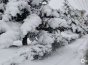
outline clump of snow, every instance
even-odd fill
[[[0,32],[5,32],[9,30],[10,30],[10,28],[7,23],[1,20],[0,21]]]
[[[14,21],[10,22],[6,22],[6,23],[10,28],[10,30],[16,31],[20,32],[20,28],[22,24],[17,22],[12,22]]]
[[[1,48],[8,47],[11,45],[12,45],[13,42],[20,39],[20,33],[15,31],[9,31],[5,33],[4,32],[1,36],[0,34],[0,46]]]
[[[61,32],[62,37],[68,40],[69,41],[74,40],[79,38],[79,35],[74,33],[65,31],[66,32]]]
[[[37,29],[35,28],[39,26],[40,23],[41,25],[41,19],[38,15],[34,14],[32,14],[28,16],[24,21],[23,25],[21,26],[21,30],[23,34],[24,35],[25,35],[29,32],[33,32]]]
[[[52,12],[52,16],[57,17],[55,18],[60,17],[60,14],[58,14],[58,10],[53,10]]]
[[[51,19],[50,19],[48,23],[50,26],[51,27],[54,29],[60,27],[67,27],[65,28],[69,27],[67,24],[66,20],[59,18],[53,18]]]
[[[21,40],[17,40],[15,41],[14,41],[12,45],[21,46],[22,46],[22,41]]]
[[[5,14],[9,14],[8,13],[13,16],[16,16],[17,13],[20,13],[20,9],[21,10],[26,7],[27,3],[27,2],[19,0],[20,1],[15,1],[13,0],[9,2],[6,7],[7,8],[9,9],[6,9]]]
[[[42,10],[42,12],[46,13],[47,16],[50,16],[52,14],[53,10],[49,5],[45,5]]]
[[[20,28],[19,28],[21,24],[12,22],[5,22],[2,20],[0,20],[0,34],[1,32],[0,39],[0,47],[5,48],[3,47],[8,47],[13,44],[14,41],[21,39],[21,34],[20,36],[21,32],[20,34]]]
[[[51,8],[56,9],[62,9],[62,7],[61,7],[63,4],[62,5],[63,1],[63,0],[50,0],[49,5]]]
[[[55,40],[53,36],[52,35],[52,34],[47,33],[49,32],[43,31],[42,31],[40,35],[40,37],[38,41],[39,43],[47,45],[45,44],[49,44],[54,43],[54,39]]]

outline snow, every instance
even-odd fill
[[[49,57],[45,58],[47,59],[36,61],[25,60],[21,60],[25,58],[18,55],[22,52],[24,51],[22,50],[27,50],[28,47],[24,47],[17,49],[2,49],[4,50],[0,49],[1,50],[0,53],[0,59],[3,59],[0,61],[0,65],[3,64],[4,65],[8,65],[10,63],[15,63],[15,62],[19,64],[20,65],[75,65],[73,64],[78,65],[82,65],[83,64],[84,65],[82,62],[81,64],[81,59],[82,60],[88,45],[88,39],[87,41],[88,35],[85,36],[80,39],[79,39],[72,43],[68,45],[58,49]],[[6,53],[7,53],[6,55],[2,55]],[[12,56],[12,60],[11,58]],[[13,51],[14,50],[16,51]],[[5,51],[7,52],[4,52]]]
[[[64,0],[51,0],[49,3],[49,4],[53,9],[57,9],[61,8],[63,1]]]
[[[0,65],[2,65],[3,62],[7,61],[7,60],[12,58],[13,56],[14,58],[15,53],[16,55],[17,49],[0,49]]]
[[[0,21],[0,32],[5,32],[9,30],[10,30],[10,28],[7,24],[7,23],[1,20]]]
[[[41,19],[38,15],[34,14],[32,14],[28,16],[24,21],[25,21],[21,27],[21,32],[22,30],[23,35],[25,35],[29,32],[33,32],[37,30],[35,28],[39,26],[40,23],[41,25]]]
[[[13,31],[9,31],[5,33],[4,32],[1,36],[0,34],[0,48],[10,47],[8,46],[12,45],[13,41],[19,40],[20,39],[20,35],[19,32]]]
[[[51,36],[53,35],[51,35],[45,31],[44,31],[40,34],[42,34],[40,37],[38,42],[44,44],[49,44],[54,43],[54,38]]]
[[[14,41],[12,45],[21,46],[22,46],[22,41],[18,40],[17,40],[15,41]]]
[[[51,27],[54,29],[60,27],[64,26],[62,27],[68,27],[66,20],[58,18],[52,18],[54,19],[50,19],[48,23],[50,26]]]
[[[12,22],[4,22],[2,19],[0,22],[0,33],[4,33],[0,35],[0,48],[3,48],[8,47],[13,44],[13,42],[20,39],[20,29],[19,31],[20,24]]]
[[[49,5],[45,5],[42,10],[42,12],[46,13],[47,16],[50,16],[52,13],[52,9]]]

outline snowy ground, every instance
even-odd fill
[[[23,62],[22,62],[18,65],[85,65],[81,63],[81,59],[83,59],[83,55],[85,52],[86,48],[88,44],[88,35],[87,35],[85,36],[80,39],[79,39],[72,43],[66,46],[56,50],[55,53],[54,53],[50,56],[44,59],[45,60],[33,61],[27,60]],[[17,48],[11,49],[13,48],[9,49],[0,49],[0,65],[1,65],[5,62],[9,63],[11,61],[8,61],[12,59],[10,58],[16,57],[18,54],[19,53],[21,52],[23,48],[25,49],[25,47],[23,47],[21,48]]]
[[[15,53],[16,55],[17,50],[13,49],[0,49],[0,65],[4,62],[8,60],[8,59],[12,59],[10,58],[14,57]]]

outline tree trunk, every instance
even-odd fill
[[[27,38],[28,34],[26,35],[25,36],[22,41],[23,46],[24,45],[27,45]]]

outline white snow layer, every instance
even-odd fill
[[[60,27],[65,26],[63,27],[68,27],[66,20],[58,18],[52,18],[54,19],[50,19],[48,23],[50,26],[51,27],[54,29]]]

